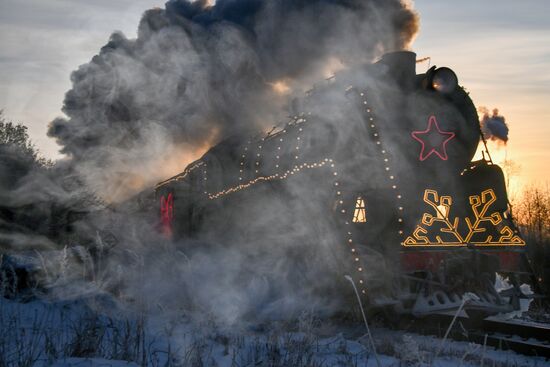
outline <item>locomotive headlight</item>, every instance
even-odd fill
[[[431,84],[434,89],[442,93],[447,94],[451,93],[457,88],[458,84],[458,79],[455,73],[451,69],[446,67],[442,67],[435,70],[431,80]]]

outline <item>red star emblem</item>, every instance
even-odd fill
[[[439,126],[434,114],[429,119],[427,128],[423,131],[413,131],[411,134],[414,139],[421,143],[422,147],[419,158],[420,162],[426,160],[430,155],[434,154],[443,160],[447,160],[448,158],[446,150],[446,144],[455,137],[455,133],[442,131]]]

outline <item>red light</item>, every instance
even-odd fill
[[[416,140],[421,143],[422,148],[420,153],[419,160],[422,161],[426,160],[430,155],[434,154],[441,159],[446,161],[448,158],[446,148],[446,144],[455,137],[455,133],[443,131],[441,130],[434,114],[429,119],[427,128],[423,131],[415,131],[411,133],[412,137]]]
[[[172,235],[173,230],[172,228],[173,216],[174,202],[172,193],[169,193],[166,198],[163,194],[160,199],[160,210],[162,233],[169,239]]]

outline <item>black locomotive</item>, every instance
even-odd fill
[[[472,162],[482,135],[475,106],[451,69],[433,67],[423,74],[416,74],[416,54],[410,51],[387,54],[376,63],[340,73],[292,103],[292,118],[278,130],[256,135],[232,137],[211,148],[203,157],[189,165],[184,172],[157,185],[156,193],[160,207],[160,225],[166,236],[199,246],[215,243],[227,246],[237,243],[246,247],[252,263],[260,264],[265,253],[281,251],[280,256],[297,258],[291,271],[325,260],[327,271],[308,280],[317,285],[338,273],[351,275],[371,307],[381,307],[418,316],[451,311],[459,307],[466,293],[475,294],[464,307],[470,315],[480,312],[484,315],[511,311],[519,307],[519,275],[524,269],[525,242],[518,233],[510,212],[502,171],[489,160]],[[509,276],[514,287],[505,293],[496,291],[494,284],[496,272]]]

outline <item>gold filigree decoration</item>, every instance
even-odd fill
[[[503,218],[500,212],[496,211],[491,212],[491,207],[497,199],[493,189],[484,190],[480,195],[469,196],[469,202],[474,219],[468,217],[464,218],[465,229],[459,217],[450,218],[453,201],[452,196],[440,196],[436,190],[426,189],[422,200],[432,208],[433,213],[424,213],[420,223],[415,229],[412,234],[405,239],[402,246],[465,246],[469,244],[484,246],[524,246],[525,243],[508,225],[504,224]]]

